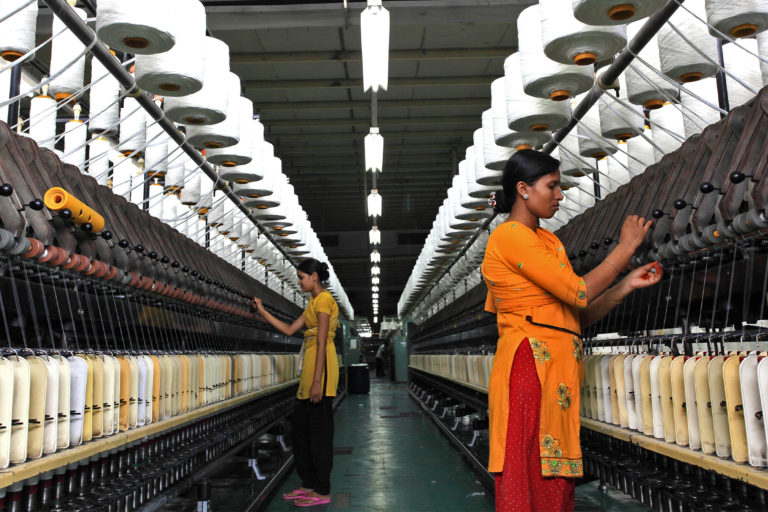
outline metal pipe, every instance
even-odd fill
[[[97,42],[92,47],[91,52],[118,81],[123,88],[127,91],[127,95],[135,97],[144,110],[152,116],[165,131],[187,154],[217,186],[231,200],[236,204],[241,211],[280,252],[291,264],[296,266],[290,257],[251,213],[250,209],[244,206],[240,197],[233,193],[232,189],[224,182],[219,182],[219,177],[215,170],[195,148],[187,142],[185,136],[180,133],[171,121],[164,117],[164,113],[154,102],[152,98],[138,87],[132,75],[125,70],[117,59],[113,57],[104,45]],[[95,34],[85,22],[81,20],[64,0],[44,0],[45,4],[51,9],[78,38],[86,46],[90,45],[96,38]]]
[[[576,125],[581,118],[595,105],[604,91],[612,85],[631,63],[635,54],[639,53],[679,7],[684,0],[670,0],[663,8],[651,16],[624,50],[616,57],[611,65],[597,78],[597,82],[573,111],[572,117],[568,124],[553,134],[553,140],[547,143],[542,150],[546,153],[551,153]]]
[[[22,75],[21,66],[16,66],[11,71],[9,95],[9,98],[14,98],[20,94],[20,86]],[[13,126],[17,124],[19,116],[19,101],[15,101],[8,106],[8,116],[7,121],[9,126]]]

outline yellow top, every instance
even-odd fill
[[[555,235],[543,228],[532,230],[520,222],[504,222],[490,235],[481,269],[488,289],[485,311],[496,313],[499,338],[489,383],[490,449],[489,472],[501,472],[503,468],[509,409],[509,380],[515,353],[520,344],[527,339],[531,346],[542,391],[539,437],[542,475],[547,476],[580,477],[583,473],[579,436],[579,390],[583,372],[581,339],[574,334],[580,333],[579,310],[587,305],[586,284],[573,270],[561,242]],[[572,333],[545,326],[541,324],[568,330]]]
[[[330,316],[326,347],[326,363],[323,378],[325,386],[324,396],[335,397],[338,384],[339,374],[338,360],[334,343],[335,334],[338,327],[338,317],[339,311],[337,303],[329,291],[325,290],[316,296],[311,298],[303,314],[306,328],[304,335],[304,349],[300,381],[297,395],[297,399],[309,399],[314,373],[317,349],[318,313],[325,313]]]

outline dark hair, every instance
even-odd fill
[[[317,273],[320,282],[326,282],[330,277],[328,264],[312,258],[307,258],[298,265],[297,270],[306,274],[310,275],[314,273]]]
[[[502,181],[503,189],[495,191],[493,208],[496,213],[509,213],[511,210],[517,196],[517,184],[521,181],[532,187],[540,178],[557,170],[560,164],[558,160],[542,152],[529,149],[524,149],[517,152],[509,158],[504,168]]]

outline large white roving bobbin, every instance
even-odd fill
[[[133,54],[152,54],[166,52],[174,46],[175,40],[173,33],[177,24],[183,24],[186,20],[178,19],[186,14],[170,8],[175,3],[168,0],[159,1],[151,0],[99,0],[97,7],[96,31],[99,38],[110,47],[116,50]]]

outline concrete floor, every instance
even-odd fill
[[[343,510],[373,512],[474,512],[493,511],[493,496],[488,493],[452,445],[409,397],[406,384],[393,384],[386,380],[372,378],[370,395],[350,395],[341,405],[335,414],[335,455],[332,476],[333,504],[311,508],[322,510]],[[595,483],[577,487],[577,511],[641,511],[649,510],[618,492],[600,493]],[[264,510],[271,511],[297,510],[292,504],[279,498],[282,494],[299,486],[300,482],[294,470]]]

